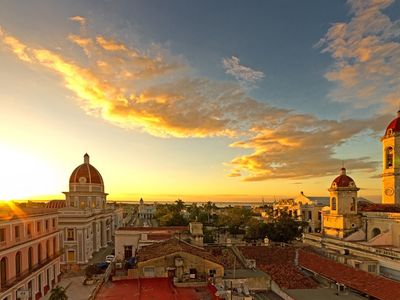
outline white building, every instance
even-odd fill
[[[112,240],[116,228],[122,226],[123,216],[123,212],[121,208],[115,208],[114,205],[107,204],[106,198],[108,194],[104,190],[104,184],[103,179],[100,173],[95,167],[90,164],[89,155],[85,153],[83,164],[79,165],[72,173],[69,180],[69,191],[63,193],[67,196],[65,201],[54,200],[48,203],[48,207],[57,207],[60,213],[59,222],[59,226],[63,235],[62,247],[66,250],[62,258],[62,264],[75,264],[79,265],[88,263],[94,252],[99,251],[99,249],[107,246]]]

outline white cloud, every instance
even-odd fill
[[[225,73],[231,75],[237,79],[240,83],[254,85],[258,81],[264,78],[265,74],[264,73],[260,71],[254,70],[251,68],[240,64],[240,61],[238,57],[233,56],[230,58],[223,58],[222,63],[223,61],[223,66],[225,70]]]

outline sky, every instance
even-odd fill
[[[83,154],[89,153],[92,164],[101,172],[110,200],[174,200],[179,198],[185,201],[256,201],[296,196],[301,191],[310,196],[327,196],[330,183],[344,166],[360,188],[359,195],[379,202],[381,190],[381,135],[400,107],[400,0],[357,0],[341,1],[321,0],[299,1],[292,0],[244,1],[127,0],[65,1],[36,0],[32,1],[0,0],[0,199],[62,199],[71,173],[83,160]]]

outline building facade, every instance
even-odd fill
[[[83,164],[79,165],[72,173],[69,180],[69,191],[64,193],[66,197],[66,201],[59,201],[55,203],[52,200],[47,206],[57,205],[60,214],[59,221],[59,227],[62,233],[62,246],[64,250],[64,254],[61,261],[62,265],[80,265],[87,264],[92,257],[94,252],[98,251],[106,246],[113,241],[115,229],[123,225],[123,213],[122,208],[117,207],[113,204],[108,204],[106,199],[108,194],[105,192],[103,179],[100,173],[95,167],[90,164],[89,155],[85,153]]]
[[[0,209],[0,264],[1,270],[0,287],[0,300],[33,299],[38,299],[49,292],[60,281],[60,257],[62,253],[60,246],[60,232],[58,228],[59,216],[57,210],[53,209],[39,208],[22,208],[12,204],[4,204]]]

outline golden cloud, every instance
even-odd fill
[[[336,87],[332,91],[331,95],[334,100],[344,102],[349,102],[358,107],[366,107],[379,104],[384,111],[393,106],[393,91],[400,89],[400,44],[398,38],[400,34],[400,19],[392,20],[382,12],[395,1],[392,0],[348,0],[353,17],[348,23],[337,23],[332,25],[325,36],[316,46],[323,47],[322,52],[330,53],[335,62],[331,69],[324,75],[328,80],[336,83]]]

